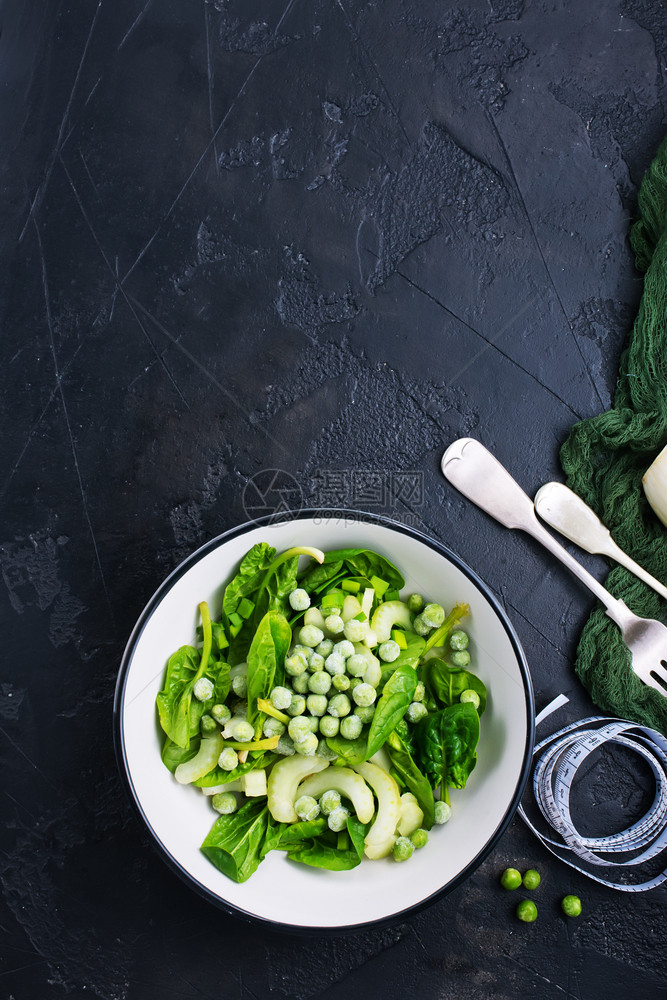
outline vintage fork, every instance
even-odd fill
[[[605,607],[607,615],[616,623],[631,654],[631,666],[636,675],[645,683],[667,698],[667,627],[656,620],[642,618],[632,613],[624,602],[612,596],[540,523],[535,514],[533,503],[498,460],[479,442],[470,438],[462,438],[450,445],[442,457],[441,466],[444,475],[460,492],[506,527],[525,531],[543,545],[592,591]]]

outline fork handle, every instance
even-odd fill
[[[570,570],[603,604],[609,617],[623,630],[633,617],[625,603],[612,596],[537,520],[532,501],[495,457],[477,439],[463,438],[454,442],[444,453],[441,463],[442,473],[461,493],[506,527],[523,530],[537,540]]]

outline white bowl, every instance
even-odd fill
[[[272,524],[270,518],[240,526],[210,541],[185,560],[163,583],[144,610],[131,635],[120,668],[114,708],[117,755],[130,795],[162,856],[181,877],[205,897],[237,915],[295,930],[347,929],[394,920],[429,903],[470,875],[499,840],[518,806],[527,778],[533,745],[534,705],[529,673],[520,644],[504,612],[481,580],[448,549],[402,524],[360,513],[303,511],[290,520]],[[238,885],[221,873],[198,849],[216,819],[210,804],[197,788],[178,785],[160,759],[161,737],[156,718],[155,702],[168,656],[181,645],[194,641],[198,602],[207,599],[213,608],[246,550],[259,541],[267,541],[279,551],[298,544],[322,548],[367,547],[387,556],[406,577],[406,593],[419,592],[447,607],[463,600],[472,610],[464,625],[470,636],[474,670],[488,686],[488,707],[482,719],[477,765],[464,790],[452,792],[452,818],[446,826],[432,828],[428,844],[405,863],[365,860],[354,871],[327,872],[289,861],[283,852],[271,852],[248,881]]]

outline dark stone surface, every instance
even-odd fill
[[[538,709],[561,690],[570,697],[562,723],[593,711],[570,665],[577,637],[591,603],[574,582],[528,540],[504,531],[453,492],[439,475],[439,454],[458,435],[479,435],[530,492],[559,473],[558,448],[572,423],[609,406],[621,351],[642,291],[626,239],[639,181],[664,131],[665,4],[650,1],[435,1],[114,0],[27,3],[0,3],[2,226],[2,467],[0,744],[4,820],[0,837],[0,994],[14,1000],[64,996],[108,1000],[201,997],[340,1000],[361,995],[395,998],[638,997],[665,995],[665,889],[630,897],[596,885],[549,856],[517,818],[491,856],[464,886],[398,927],[307,941],[241,925],[195,897],[157,858],[121,790],[111,740],[111,704],[120,654],[137,615],[165,574],[201,542],[246,519],[240,499],[246,482],[261,470],[279,467],[298,479],[306,502],[318,503],[335,470],[424,473],[424,500],[365,505],[351,473],[338,500],[410,521],[454,548],[500,595],[520,635],[533,673]],[[508,863],[541,868],[540,920],[520,925],[496,877]],[[618,807],[646,805],[626,766],[619,784],[598,778],[601,799],[617,786]],[[585,913],[574,923],[559,916],[558,899],[570,890],[582,896]],[[585,558],[601,578],[603,561]]]

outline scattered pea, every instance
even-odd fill
[[[329,813],[327,820],[329,828],[335,832],[339,832],[346,828],[349,811],[345,806],[338,806]]]
[[[410,839],[416,849],[420,849],[426,845],[428,841],[428,834],[426,830],[422,828],[419,828],[410,835]]]
[[[309,821],[316,819],[320,813],[320,807],[315,798],[309,795],[302,795],[294,802],[294,809],[300,820]]]
[[[325,620],[325,626],[330,633],[337,635],[344,631],[344,623],[340,615],[336,614],[337,615],[329,615]]]
[[[390,639],[380,645],[378,651],[379,658],[385,662],[389,663],[395,661],[399,656],[401,651],[397,642]]]
[[[461,703],[471,703],[477,709],[479,709],[480,703],[480,698],[478,693],[472,689],[466,689],[461,693],[460,700]]]
[[[565,915],[569,917],[576,917],[580,915],[582,911],[582,905],[579,897],[575,895],[566,895],[561,902],[561,907]]]
[[[515,868],[509,867],[503,872],[500,879],[501,885],[508,890],[514,890],[520,887],[522,883],[522,877],[520,872]]]
[[[434,822],[438,825],[443,825],[447,823],[451,817],[451,806],[443,800],[439,800],[435,802],[434,811]]]
[[[409,609],[412,613],[419,614],[424,607],[424,598],[419,594],[415,593],[410,595],[407,600],[407,604]]]
[[[324,815],[328,815],[341,805],[341,797],[339,792],[333,789],[329,789],[324,792],[320,798],[319,803],[321,811]]]
[[[306,707],[306,700],[302,694],[295,693],[292,696],[290,704],[287,708],[287,714],[293,717],[302,715],[305,711]]]
[[[451,652],[450,661],[454,666],[464,668],[468,667],[471,661],[470,653],[466,650],[459,651]]]
[[[238,764],[238,756],[235,750],[230,747],[226,747],[221,752],[218,759],[218,766],[222,769],[228,771],[234,770]]]
[[[405,716],[408,721],[412,723],[416,723],[428,715],[428,711],[425,705],[421,702],[413,701],[408,707]]]
[[[231,718],[231,710],[226,704],[214,704],[211,709],[211,715],[219,725],[225,725]]]
[[[421,615],[423,622],[430,627],[435,628],[443,624],[445,617],[444,608],[440,605],[435,603],[431,603],[426,605]]]
[[[533,869],[528,869],[523,876],[523,886],[529,890],[534,890],[540,885],[541,877],[537,871]]]
[[[324,634],[322,630],[312,625],[306,625],[301,628],[299,632],[299,639],[300,643],[314,649],[321,643],[324,638]]]
[[[340,734],[346,739],[353,740],[360,736],[362,729],[362,721],[357,715],[353,714],[343,718],[340,722]]]
[[[537,908],[535,903],[531,900],[524,899],[519,902],[516,909],[516,914],[519,920],[529,923],[534,922],[537,918]]]

